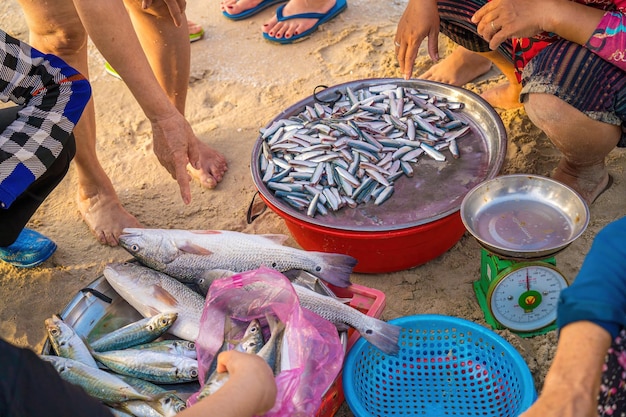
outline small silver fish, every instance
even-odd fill
[[[107,404],[114,404],[131,400],[154,400],[152,396],[142,394],[117,376],[106,371],[86,365],[76,360],[50,355],[39,355],[40,358],[52,364],[63,380],[81,386],[88,394]]]
[[[179,339],[168,339],[166,340],[160,340],[130,347],[130,348],[135,349],[158,351],[188,357],[193,359],[197,359],[197,353],[195,343],[190,341]]]
[[[80,336],[75,331],[72,327],[67,324],[58,316],[54,315],[44,322],[49,339],[53,349],[58,356],[76,360],[85,364],[91,367],[97,368],[98,366],[88,347]]]
[[[197,381],[198,377],[198,365],[197,360],[167,353],[129,349],[104,352],[94,352],[93,355],[96,360],[118,374],[131,376],[155,383],[173,384],[187,382]]]
[[[104,335],[98,339],[90,343],[91,348],[96,351],[118,350],[128,348],[137,345],[154,341],[169,329],[178,317],[178,313],[174,312],[162,312],[150,317],[145,318],[129,324]]]
[[[185,409],[186,407],[186,402],[173,392],[151,382],[141,379],[125,375],[119,375],[120,378],[135,388],[139,392],[148,396],[157,397],[157,399],[152,401],[147,401],[147,404],[162,415],[166,417],[170,417]]]

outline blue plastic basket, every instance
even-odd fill
[[[521,355],[505,340],[489,329],[463,319],[438,315],[415,315],[389,321],[402,327],[399,344],[401,348],[397,356],[386,355],[362,338],[350,349],[345,361],[343,371],[343,387],[347,404],[356,417],[421,416],[440,417],[444,416],[467,417],[500,417],[517,416],[528,408],[535,400],[537,395],[531,373]]]

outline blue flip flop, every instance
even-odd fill
[[[304,13],[287,16],[283,15],[284,4],[278,7],[276,13],[278,21],[285,21],[293,19],[304,18],[318,19],[318,20],[313,27],[301,33],[288,38],[278,38],[263,32],[263,37],[267,40],[282,44],[288,44],[296,42],[308,36],[312,33],[317,30],[319,26],[329,21],[344,11],[347,7],[347,0],[336,0],[336,4],[326,13]]]
[[[47,260],[55,251],[57,246],[52,240],[33,230],[24,228],[15,242],[6,247],[0,247],[0,260],[16,267],[27,268],[36,266]]]
[[[222,14],[226,17],[232,20],[240,20],[245,19],[254,15],[265,9],[274,5],[288,1],[289,0],[264,0],[253,8],[249,9],[237,14],[230,14],[222,10]]]

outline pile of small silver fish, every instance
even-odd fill
[[[299,211],[305,211],[310,217],[369,202],[380,206],[394,193],[394,181],[404,176],[413,177],[413,165],[424,155],[438,162],[446,162],[448,153],[455,159],[461,157],[457,140],[472,130],[467,122],[454,113],[464,108],[464,103],[450,101],[435,94],[392,84],[382,84],[356,90],[346,87],[343,97],[331,107],[316,101],[312,106],[308,105],[297,115],[275,121],[261,132],[260,171],[263,183],[279,198]]]
[[[172,391],[164,388],[159,384],[178,384],[198,381],[198,368],[196,348],[193,342],[177,339],[158,340],[171,326],[177,319],[177,313],[159,313],[153,316],[136,321],[113,331],[91,342],[86,341],[69,325],[60,317],[56,315],[44,320],[52,352],[40,355],[42,359],[52,364],[63,379],[82,388],[90,395],[104,403],[114,415],[144,417],[169,417],[175,415],[186,407],[186,402]]]

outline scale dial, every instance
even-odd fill
[[[557,269],[546,263],[520,263],[501,272],[492,282],[487,295],[488,305],[492,315],[501,325],[514,331],[529,332],[543,328],[551,324],[556,320],[557,304],[561,290],[567,287],[567,281]]]

